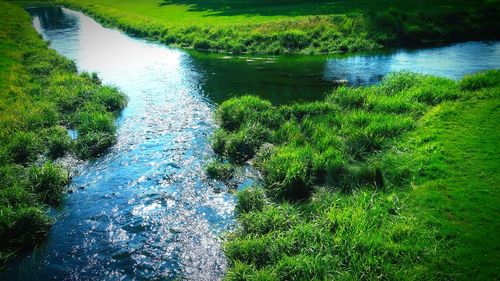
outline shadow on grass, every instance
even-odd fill
[[[338,11],[345,10],[343,7],[346,1],[318,0],[256,0],[252,1],[248,0],[238,0],[234,1],[226,0],[217,0],[213,1],[207,0],[164,0],[159,6],[178,5],[189,5],[189,11],[196,12],[204,12],[209,11],[213,12],[212,16],[233,16],[237,15],[268,16],[292,16],[315,15],[327,14]]]
[[[355,0],[353,1],[347,0],[244,0],[164,0],[158,6],[181,5],[189,5],[189,11],[196,12],[204,12],[211,11],[210,16],[231,16],[240,15],[263,16],[294,16],[336,14],[355,13],[375,11],[391,7],[398,8],[406,11],[425,10],[429,8],[443,10],[453,10],[478,7],[478,5],[482,5],[484,1],[478,0],[467,1],[463,0],[446,0],[436,5],[435,1],[427,0],[411,2],[407,1],[381,0],[371,1]]]

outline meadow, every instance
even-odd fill
[[[289,1],[211,0],[196,1],[190,0],[154,0],[126,1],[106,0],[102,1],[59,0],[55,2],[85,12],[102,23],[117,27],[130,34],[155,40],[178,47],[217,52],[240,53],[282,54],[287,53],[321,54],[350,52],[371,50],[387,47],[432,45],[469,40],[488,39],[498,39],[498,1],[472,1],[454,0],[442,1],[438,4],[433,1],[404,1],[400,0],[348,1],[318,0],[313,2],[302,0]]]
[[[215,162],[209,165],[213,175],[230,176],[228,164],[240,165],[249,161],[263,174],[261,184],[238,192],[237,214],[240,228],[226,237],[225,252],[230,262],[227,280],[354,280],[369,280],[382,278],[388,280],[492,280],[498,277],[499,239],[495,236],[500,226],[495,218],[500,206],[498,166],[500,138],[498,134],[500,71],[494,70],[467,76],[460,81],[410,73],[394,73],[385,78],[380,85],[365,87],[341,87],[333,91],[324,101],[277,106],[253,96],[234,98],[222,103],[215,113],[220,127],[212,137],[212,146],[219,156],[220,173]]]
[[[19,6],[0,1],[0,180],[0,265],[20,251],[39,243],[46,235],[54,221],[47,213],[49,206],[56,206],[63,200],[67,185],[70,180],[70,167],[64,167],[58,163],[61,158],[91,159],[105,152],[115,141],[115,129],[114,121],[127,101],[124,95],[115,88],[102,85],[97,75],[86,73],[78,74],[74,63],[52,51],[32,27],[29,15]],[[78,138],[72,139],[68,133],[68,128],[78,132]]]
[[[499,280],[500,241],[497,235],[500,225],[496,215],[500,212],[499,173],[500,70],[491,70],[466,76],[459,81],[408,72],[390,74],[378,85],[359,87],[342,86],[335,89],[322,101],[276,105],[254,96],[232,98],[220,104],[214,114],[219,127],[210,139],[217,158],[206,167],[207,177],[229,181],[242,165],[253,165],[261,175],[261,182],[237,192],[236,214],[239,225],[224,237],[224,251],[228,260],[226,280]],[[282,54],[294,53],[315,54],[349,52],[399,46],[417,46],[478,39],[498,39],[498,1],[430,1],[377,0],[373,1],[312,1],[146,0],[59,0],[54,2],[84,11],[101,22],[121,29],[128,33],[176,46],[214,52]],[[76,65],[49,48],[32,27],[28,14],[19,6],[0,0],[0,267],[15,255],[40,243],[46,236],[55,219],[48,215],[49,208],[61,205],[70,179],[70,167],[61,165],[68,159],[91,160],[104,153],[116,140],[115,120],[127,103],[126,97],[116,88],[103,85],[95,73],[77,73]],[[77,139],[70,138],[68,130],[78,131]],[[38,4],[20,1],[25,5]]]

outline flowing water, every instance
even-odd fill
[[[117,86],[128,96],[129,102],[118,121],[118,140],[116,145],[100,159],[79,165],[70,187],[73,192],[68,195],[62,206],[53,212],[57,220],[44,244],[14,261],[0,275],[0,279],[13,280],[167,280],[179,278],[194,280],[216,280],[223,276],[226,264],[221,248],[220,236],[234,225],[234,198],[224,184],[207,179],[202,166],[213,157],[208,138],[215,127],[213,119],[214,105],[230,97],[250,93],[258,94],[277,103],[318,99],[333,88],[331,79],[347,79],[353,84],[372,84],[392,70],[411,70],[454,78],[483,69],[500,67],[500,43],[471,42],[444,47],[420,50],[403,50],[356,56],[232,57],[181,51],[137,38],[132,38],[116,30],[105,28],[81,13],[62,8],[39,8],[30,10],[36,28],[56,51],[75,62],[79,70],[97,72],[105,83]],[[252,172],[242,176],[239,188],[251,183]]]

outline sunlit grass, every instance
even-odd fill
[[[113,144],[115,139],[115,129],[114,120],[126,103],[126,98],[114,88],[102,86],[95,74],[77,74],[75,65],[49,48],[32,27],[29,15],[19,6],[0,2],[0,180],[0,266],[10,257],[20,250],[33,245],[46,235],[53,221],[46,213],[47,205],[56,205],[62,201],[69,179],[68,171],[50,161],[71,154],[86,159],[98,156]],[[69,128],[78,130],[79,136],[77,140],[72,140],[67,133]]]
[[[494,28],[499,9],[492,2],[452,0],[437,5],[434,1],[339,1],[325,0],[312,2],[308,1],[247,1],[209,0],[197,1],[187,0],[157,1],[153,0],[127,1],[106,0],[98,1],[61,0],[57,2],[82,10],[103,23],[119,27],[126,32],[182,47],[222,52],[241,53],[266,53],[270,54],[297,53],[315,54],[348,52],[377,49],[382,47],[420,45],[480,39],[498,39]]]
[[[246,158],[255,158],[253,162],[263,175],[262,187],[245,189],[238,194],[237,210],[240,226],[234,233],[228,235],[225,250],[231,264],[227,280],[305,280],[313,276],[315,280],[357,280],[364,279],[415,280],[454,279],[467,280],[479,274],[484,280],[494,278],[498,259],[498,239],[494,238],[499,223],[495,218],[500,201],[496,183],[498,176],[498,115],[500,70],[472,74],[457,82],[446,79],[409,73],[391,74],[376,86],[354,88],[340,87],[321,102],[279,106],[248,96],[229,100],[220,106],[216,115],[221,126],[213,140],[223,157],[232,158],[232,154],[225,153],[226,140],[241,134],[251,126],[262,126],[270,130],[262,149],[256,146]]]

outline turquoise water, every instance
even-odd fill
[[[14,261],[0,275],[1,280],[170,280],[180,277],[191,280],[216,280],[222,277],[227,264],[221,249],[220,235],[234,226],[234,196],[228,192],[231,188],[220,182],[207,179],[202,166],[214,156],[207,140],[215,128],[213,113],[216,104],[230,97],[249,93],[256,94],[278,103],[320,99],[333,88],[332,79],[348,79],[352,85],[376,83],[391,70],[410,70],[454,78],[483,69],[500,68],[500,43],[474,42],[420,50],[397,50],[352,56],[237,56],[211,55],[183,51],[128,36],[116,30],[105,28],[81,13],[59,8],[29,9],[36,28],[55,50],[75,62],[79,70],[97,72],[104,82],[118,87],[129,97],[129,102],[118,121],[118,142],[106,155],[95,161],[78,165],[67,198],[58,209],[52,211],[57,220],[44,244]],[[247,172],[234,184],[240,187],[251,183],[253,173]]]

